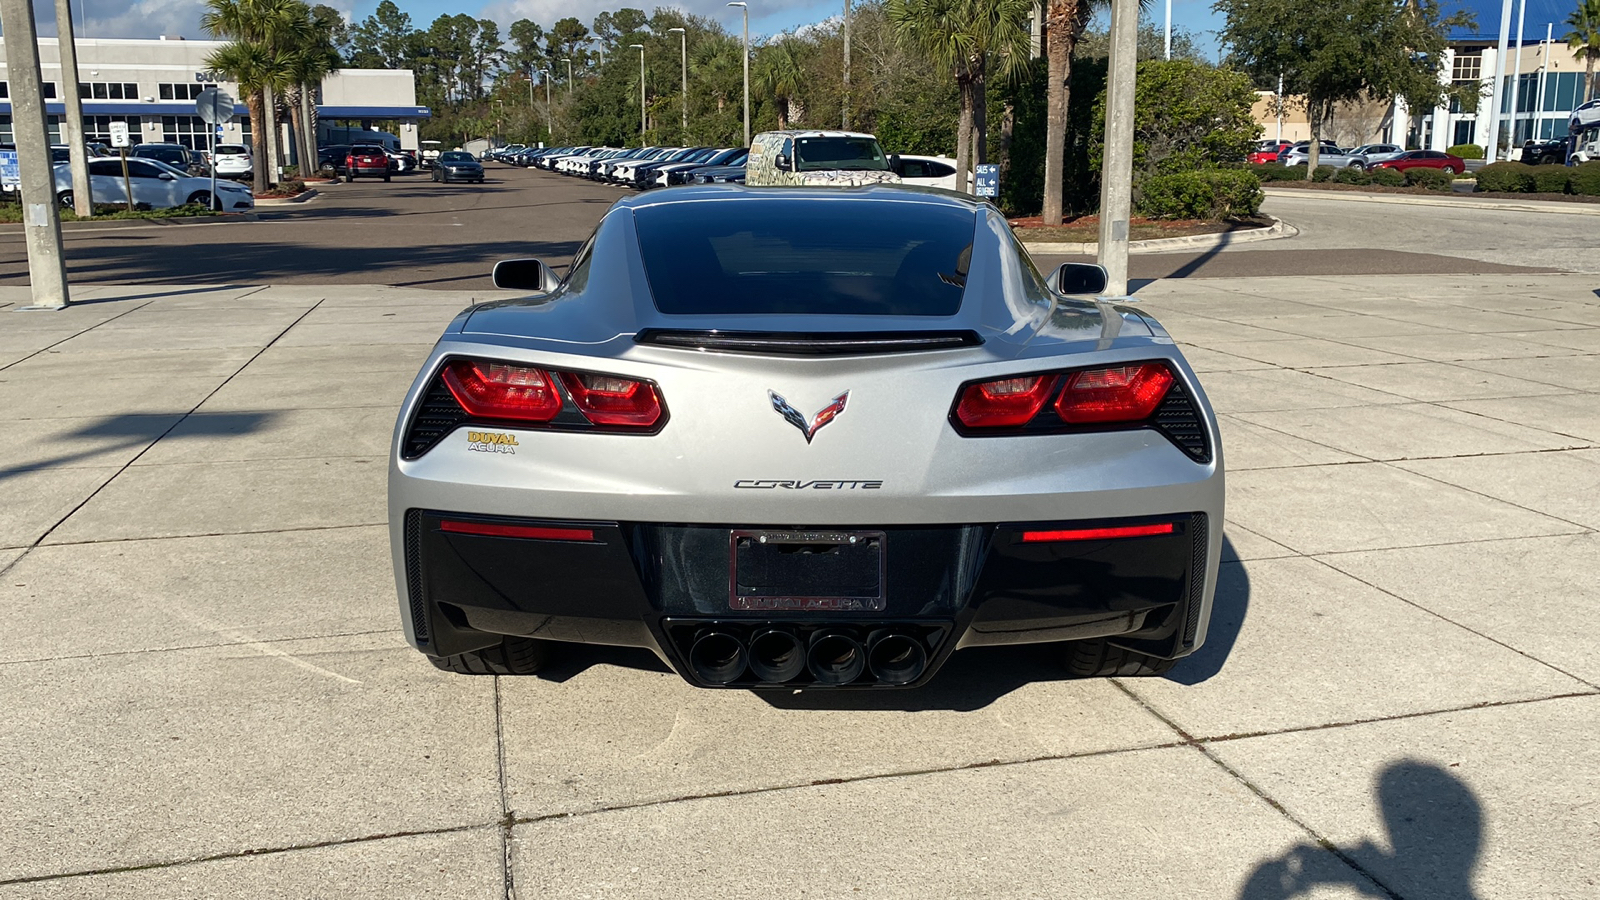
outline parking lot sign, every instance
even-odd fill
[[[9,191],[15,191],[20,189],[20,172],[17,151],[0,151],[0,188]]]
[[[983,164],[975,166],[975,177],[976,195],[983,197],[994,198],[998,196],[999,178],[999,166],[995,164]]]
[[[125,121],[111,121],[109,125],[110,145],[115,148],[125,148],[131,146],[130,142],[129,127]]]

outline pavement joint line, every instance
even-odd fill
[[[156,301],[152,299],[140,305],[94,324],[69,336],[39,349],[21,358],[0,367],[0,373],[27,360],[46,352],[53,348],[106,324],[147,306]],[[54,312],[64,312],[71,309],[70,303],[68,308]]]
[[[510,806],[506,767],[506,752],[504,734],[503,702],[501,676],[495,673],[492,680],[493,703],[495,726],[497,784],[501,814],[498,825],[502,851],[503,885],[504,900],[516,900],[513,853],[515,819]]]
[[[1421,323],[1368,311],[1354,312],[1340,307],[1317,305],[1313,301],[1291,300],[1284,298],[1269,298],[1282,302],[1293,303],[1331,312],[1329,318],[1352,317],[1372,318],[1404,325],[1417,325]],[[1208,314],[1179,305],[1172,307],[1171,311],[1233,325],[1247,325],[1303,339],[1335,340],[1330,338],[1315,338],[1260,323],[1259,319],[1239,321],[1215,314]],[[1579,331],[1594,327],[1591,323],[1545,316],[1539,316],[1527,311],[1506,314],[1523,316],[1537,321],[1528,324],[1547,322],[1583,326],[1576,329],[1556,329]],[[1427,326],[1449,333],[1460,334],[1509,334],[1524,333],[1531,330],[1551,330],[1547,329],[1509,329],[1501,331],[1471,331],[1440,323]],[[1493,312],[1477,307],[1451,303],[1447,301],[1434,301],[1460,309],[1481,312]],[[1157,307],[1164,301],[1151,299],[1143,301]],[[1171,298],[1174,303],[1197,302]],[[1245,295],[1230,295],[1235,299]]]
[[[1395,550],[1405,550],[1474,545],[1530,540],[1544,540],[1597,534],[1597,530],[1592,528],[1583,528],[1579,531],[1534,535],[1517,535],[1389,546],[1383,547],[1320,551],[1312,553],[1293,551],[1296,556],[1305,558],[1334,557],[1351,554],[1385,552]],[[1279,540],[1263,535],[1259,535],[1282,545],[1291,550],[1295,549],[1282,544]]]
[[[1203,741],[1196,739],[1173,720],[1155,708],[1123,683],[1123,678],[1110,678],[1110,682],[1150,715],[1184,738],[1182,745],[1192,747],[1205,758],[1222,770],[1269,807],[1313,839],[1318,846],[1379,888],[1389,900],[1404,900],[1401,896],[1368,871],[1349,855],[1341,850],[1335,843],[1289,811],[1285,805],[1224,761],[1209,749]]]
[[[0,880],[0,887],[30,884],[76,878],[131,873],[185,867],[205,863],[276,855],[301,851],[342,847],[387,840],[470,833],[498,827],[497,822],[469,824],[435,829],[420,829],[311,842],[241,850],[187,858],[29,876]]]
[[[1196,738],[1194,743],[1207,745],[1266,737],[1301,734],[1333,729],[1353,727],[1491,709],[1570,699],[1600,696],[1600,689],[1589,691],[1576,691],[1545,696],[1496,701],[1486,701],[1467,705],[1314,725],[1293,727],[1274,731],[1245,732]]]
[[[1590,688],[1600,693],[1600,684],[1575,674],[1557,665],[1454,619],[1400,594],[1373,583],[1357,574],[1341,568],[1322,558],[1309,557],[1315,562],[1333,571],[1343,575],[1451,625],[1498,645],[1529,660],[1552,670]]]
[[[1592,527],[1563,517],[1557,514],[1533,508],[1509,499],[1495,496],[1421,472],[1415,472],[1390,463],[1383,463],[1403,472],[1451,488],[1459,490],[1496,502],[1505,504],[1542,517],[1569,525],[1579,530],[1579,533],[1596,531]]]
[[[254,644],[270,644],[352,637],[393,634],[393,629],[369,630],[262,639],[239,640],[165,647],[152,647],[95,653],[11,660],[0,660],[0,667],[17,665],[100,659],[159,653],[228,648]]]
[[[1432,401],[1432,405],[1436,405],[1457,412],[1486,419],[1492,421],[1542,431],[1548,434],[1580,440],[1588,440],[1584,436],[1542,428],[1537,428],[1512,420],[1493,416],[1481,411],[1469,409],[1459,409],[1447,404],[1475,402],[1479,400],[1534,399],[1547,397],[1596,396],[1592,391],[1569,391],[1564,393],[1535,395],[1524,397],[1503,397]],[[1570,449],[1591,449],[1586,447]]]
[[[151,541],[182,540],[204,538],[296,533],[361,528],[387,527],[388,523],[384,522],[333,524],[253,530],[165,535],[151,535],[67,541],[46,544],[41,546],[52,548]],[[2,549],[34,549],[31,547],[1,548]],[[5,570],[0,570],[1,576]]]
[[[32,549],[39,546],[58,528],[90,502],[114,480],[129,469],[135,462],[175,429],[241,372],[321,304],[321,300],[306,310],[247,360],[232,374],[225,378],[203,398],[130,459],[79,503],[47,529],[20,555],[0,570],[0,578],[4,576],[31,553]],[[113,321],[125,313],[105,321]]]

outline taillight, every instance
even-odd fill
[[[507,419],[531,422],[547,422],[556,416],[562,408],[562,400],[551,376],[542,369],[470,360],[458,360],[447,365],[442,373],[446,386],[468,415],[477,418]]]
[[[648,428],[656,424],[662,413],[660,398],[653,384],[616,376],[582,373],[562,373],[561,378],[576,405],[586,418],[596,424]]]
[[[1078,371],[1070,376],[1055,405],[1056,412],[1064,422],[1075,424],[1129,422],[1147,419],[1160,404],[1174,380],[1171,371],[1162,363],[1139,364]]]
[[[1004,428],[1025,425],[1036,416],[1049,397],[1057,380],[1054,375],[1035,375],[1010,378],[970,385],[964,391],[956,410],[956,416],[964,425],[974,428]]]

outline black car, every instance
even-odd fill
[[[698,184],[731,183],[743,184],[745,180],[746,166],[741,165],[730,165],[705,167],[695,170],[693,183]]]
[[[697,165],[671,168],[666,172],[668,186],[696,183],[698,174],[709,169],[725,167],[743,167],[749,152],[746,146],[720,151],[702,164]]]
[[[347,172],[345,164],[351,145],[331,145],[318,149],[318,170],[325,174],[345,175]]]
[[[444,151],[439,157],[432,169],[432,181],[446,183],[454,181],[463,181],[481,184],[485,181],[483,165],[470,153],[463,151]]]

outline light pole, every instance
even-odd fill
[[[644,146],[644,137],[646,129],[645,69],[644,44],[631,44],[629,49],[637,49],[640,53],[640,99],[641,121],[641,147]]]
[[[842,130],[848,131],[850,126],[850,77],[851,49],[850,36],[851,0],[845,0],[844,4],[843,33],[843,67]]]
[[[551,97],[551,71],[547,68],[540,70],[543,76],[546,88],[547,98],[547,133],[552,146],[554,142],[553,133],[553,111]]]
[[[682,115],[680,140],[687,144],[688,140],[687,125],[687,65],[686,42],[686,29],[681,27],[668,29],[668,33],[679,33],[681,37],[681,58],[682,62],[681,77],[681,91]]]
[[[743,14],[743,68],[744,90],[743,100],[744,104],[743,114],[744,144],[748,146],[751,138],[750,131],[749,63],[750,57],[748,25],[748,4],[739,0],[735,2],[729,2],[726,6],[742,8]]]
[[[570,57],[565,59],[568,76],[568,84],[569,100],[571,100],[573,88],[573,72],[572,67],[573,61]]]

